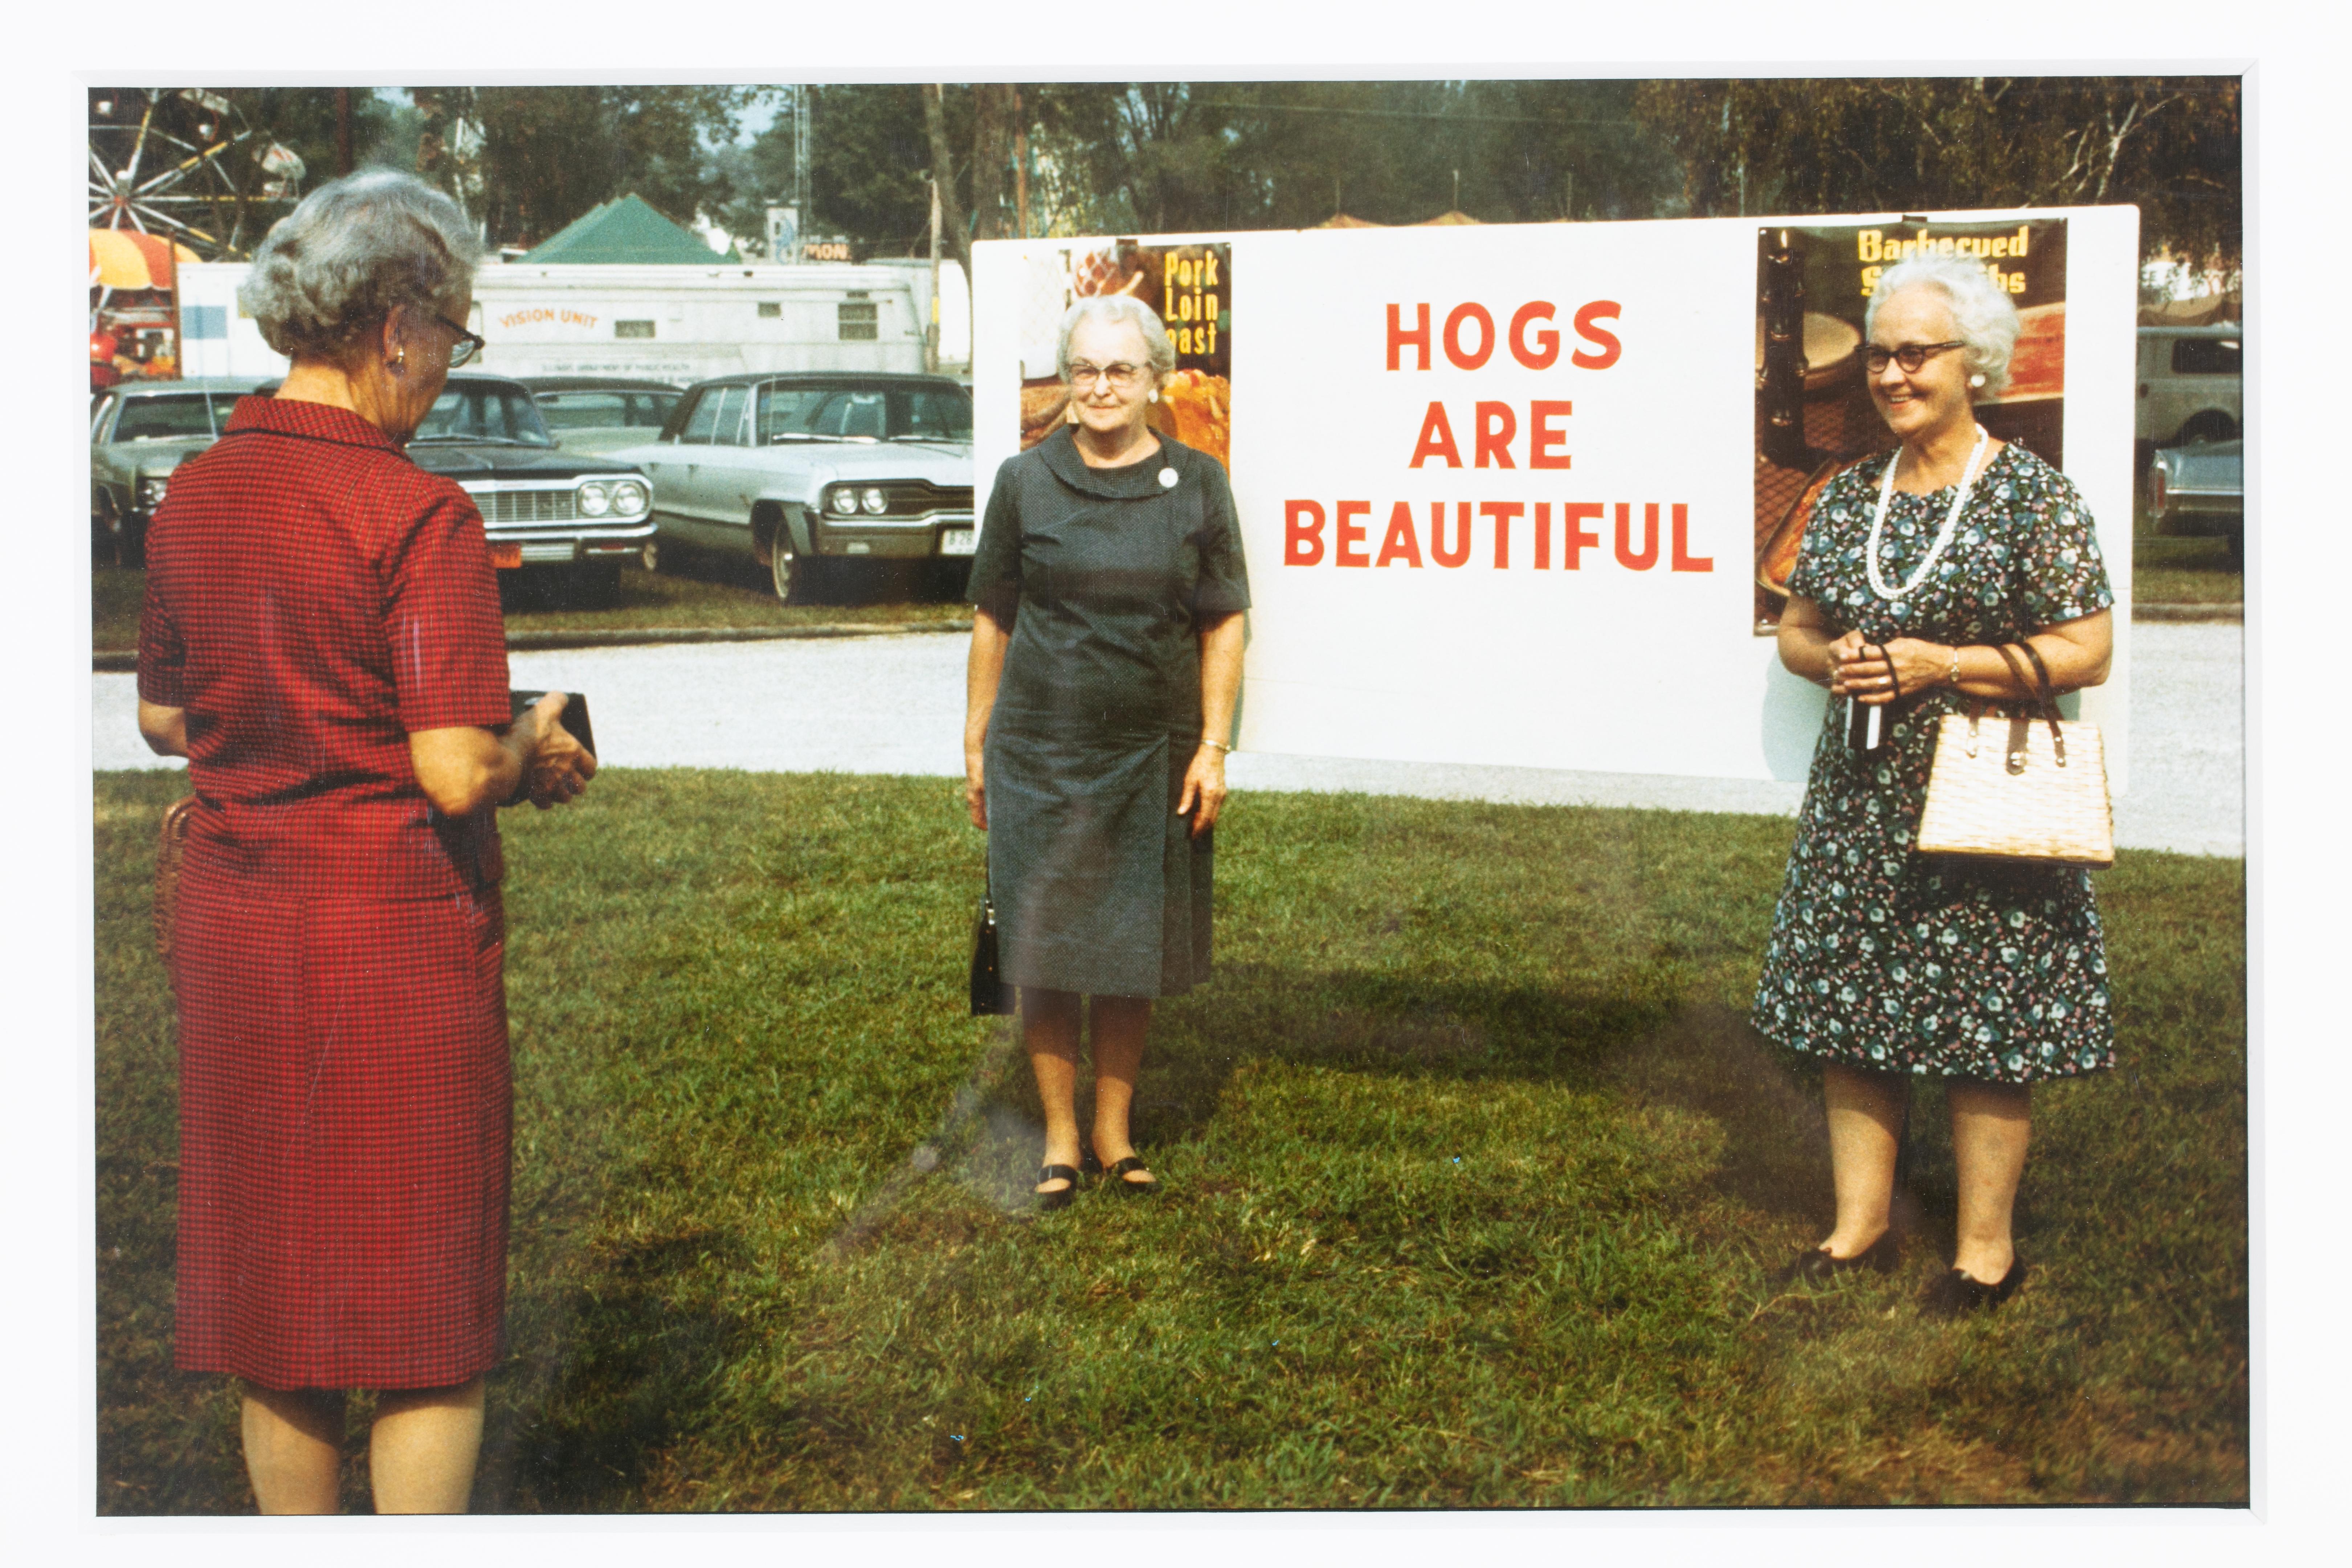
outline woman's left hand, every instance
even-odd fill
[[[1832,694],[1855,697],[1867,705],[1883,705],[1895,700],[1897,684],[1902,693],[1914,694],[1948,681],[1952,650],[1940,645],[1916,638],[1895,638],[1883,645],[1863,643],[1855,634],[1848,634],[1830,647]]]
[[[1199,746],[1186,773],[1177,815],[1192,814],[1191,835],[1196,837],[1213,826],[1227,795],[1223,752],[1205,743]]]

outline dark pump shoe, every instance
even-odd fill
[[[1956,1267],[1932,1283],[1923,1298],[1922,1310],[1929,1316],[1949,1319],[1996,1309],[2017,1291],[2028,1271],[2022,1258],[2013,1257],[2012,1264],[2000,1280],[1990,1285],[1978,1280]]]
[[[1882,1275],[1894,1271],[1899,1256],[1899,1242],[1891,1227],[1862,1253],[1844,1258],[1834,1258],[1823,1248],[1806,1248],[1774,1276],[1775,1284],[1802,1283],[1814,1286],[1826,1286],[1843,1275],[1866,1267]]]

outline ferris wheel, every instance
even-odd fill
[[[231,93],[199,88],[93,89],[89,91],[89,227],[135,230],[175,242],[215,260],[241,257],[299,195],[306,168],[300,156],[249,123]]]

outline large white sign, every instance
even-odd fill
[[[1857,381],[1839,388],[1870,267],[1921,245],[1977,256],[2025,290],[2028,217],[2034,221],[2042,304],[2027,311],[2042,378],[2002,409],[2031,446],[2056,447],[2092,512],[2119,602],[2111,680],[2080,699],[2081,716],[2103,724],[2115,788],[2126,783],[2137,211],[2102,207],[1997,214],[1278,232],[1128,240],[1005,241],[975,246],[974,397],[981,500],[999,462],[1038,437],[1052,395],[1050,324],[1072,295],[1117,289],[1148,297],[1216,359],[1187,372],[1180,415],[1230,421],[1227,459],[1244,537],[1253,597],[1239,741],[1244,749],[1303,754],[1752,778],[1803,778],[1826,698],[1780,668],[1757,588],[1770,477],[1760,451],[1759,243],[1785,223],[1814,257],[1806,310],[1805,425],[1829,420],[1828,445],[1880,442]]]

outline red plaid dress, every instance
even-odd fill
[[[186,710],[191,782],[199,802],[188,832],[172,970],[179,1010],[181,1119],[175,1356],[182,1370],[232,1373],[267,1387],[432,1387],[470,1381],[501,1353],[511,1119],[495,814],[451,822],[427,805],[407,754],[409,731],[509,721],[508,678],[498,593],[478,510],[453,481],[426,474],[355,414],[307,402],[244,398],[215,447],[178,469],[151,531],[138,679],[144,700]]]

